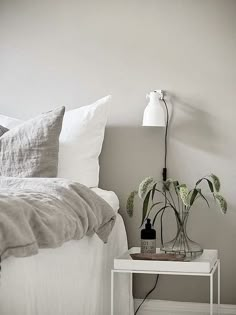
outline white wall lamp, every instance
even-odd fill
[[[164,98],[164,91],[162,90],[155,90],[146,95],[147,99],[149,99],[149,102],[147,106],[144,111],[143,120],[142,126],[157,127],[165,127],[165,146],[164,165],[162,174],[163,178],[163,181],[166,181],[167,177],[167,140],[169,121],[169,113],[168,108],[166,102]],[[164,108],[163,106],[164,103]]]

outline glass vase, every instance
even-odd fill
[[[177,224],[177,230],[176,237],[172,240],[166,243],[165,242],[161,248],[161,250],[167,253],[182,254],[186,256],[187,257],[195,257],[202,254],[203,250],[201,246],[197,243],[191,240],[188,236],[186,228],[188,220],[189,214],[189,212],[183,212],[183,213],[182,217],[176,218]]]

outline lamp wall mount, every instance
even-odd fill
[[[159,97],[160,100],[163,100],[164,99],[164,95],[165,91],[163,90],[154,90],[153,92],[157,93]]]

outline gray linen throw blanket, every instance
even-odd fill
[[[39,248],[52,248],[60,246],[65,242],[74,239],[78,240],[87,235],[97,234],[102,241],[106,243],[115,222],[116,214],[107,202],[102,199],[88,188],[78,183],[59,178],[20,178],[0,177],[0,257],[3,259],[9,256],[28,256],[36,254]]]

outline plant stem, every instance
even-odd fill
[[[168,206],[163,206],[162,208],[158,210],[153,219],[153,224],[154,226],[157,217],[160,212],[164,212],[165,210],[166,209],[170,207]]]
[[[164,193],[161,191],[157,189],[155,189],[155,191],[160,192],[165,198],[165,200],[167,200],[169,204],[173,207],[174,207],[171,203],[169,199],[167,198],[166,193]]]
[[[181,210],[180,207],[180,203],[179,196],[175,188],[176,197],[177,195],[178,204],[179,214]]]
[[[179,221],[180,221],[180,217],[178,212],[174,205],[172,205],[172,204],[168,198],[167,199],[166,193],[164,193],[161,191],[157,189],[154,189],[159,192],[165,197],[165,202],[167,200],[170,206],[174,211]]]
[[[170,191],[168,191],[174,206],[176,209],[176,206],[172,195]]]

